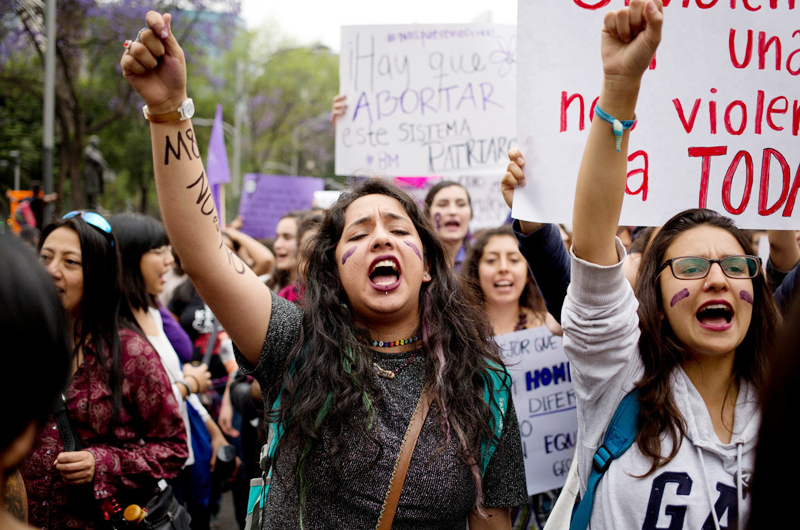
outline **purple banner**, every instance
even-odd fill
[[[309,209],[312,205],[314,191],[324,190],[324,181],[320,178],[266,175],[249,173],[244,176],[242,190],[239,214],[243,219],[242,231],[252,237],[259,239],[274,237],[277,223],[282,216],[291,211]]]

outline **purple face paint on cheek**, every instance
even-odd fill
[[[354,253],[355,253],[358,248],[357,246],[353,246],[344,253],[342,257],[342,265],[344,265],[348,258]]]
[[[740,298],[744,301],[752,305],[754,302],[753,297],[751,293],[745,290],[741,290],[743,291],[740,291]]]
[[[442,216],[441,213],[436,213],[434,217],[437,232],[440,231],[441,227],[441,220]]]
[[[405,241],[406,245],[412,248],[412,249],[416,254],[419,258],[422,261],[422,257],[421,253],[415,244],[411,242]]]
[[[677,303],[684,299],[688,297],[690,293],[688,289],[684,288],[684,289],[674,295],[671,301],[670,306],[671,307],[675,306]]]

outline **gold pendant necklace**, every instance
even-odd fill
[[[394,370],[390,371],[380,367],[377,363],[373,361],[373,366],[378,376],[388,379],[394,379],[396,374],[403,369],[409,365],[417,356],[421,350],[417,350],[405,363],[398,368]]]

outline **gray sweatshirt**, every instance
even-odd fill
[[[741,382],[735,410],[733,433],[730,444],[722,443],[714,431],[710,415],[702,398],[682,368],[677,368],[671,375],[673,396],[686,421],[687,433],[675,458],[646,477],[638,478],[648,472],[653,462],[642,455],[635,442],[619,460],[612,463],[597,489],[590,527],[594,530],[657,530],[714,530],[743,528],[748,516],[750,501],[745,484],[754,466],[755,447],[760,420],[756,391],[747,382]],[[562,315],[564,349],[571,363],[572,376],[578,404],[579,442],[576,451],[582,494],[591,471],[592,457],[601,444],[606,428],[620,401],[643,375],[643,367],[638,350],[639,324],[637,313],[638,303],[624,275],[625,250],[617,239],[619,263],[608,267],[599,266],[572,256],[572,277]],[[673,448],[668,438],[661,444],[665,455]]]

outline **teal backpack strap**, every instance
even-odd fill
[[[260,466],[262,470],[262,477],[251,480],[248,500],[245,530],[260,530],[272,472],[272,464],[278,444],[285,430],[285,426],[281,423],[270,423],[268,429],[268,442],[261,447]],[[273,409],[280,405],[280,396],[283,390],[282,388],[273,404]]]
[[[484,401],[490,406],[492,426],[496,440],[483,440],[481,444],[481,476],[485,473],[487,466],[497,447],[496,441],[500,439],[510,398],[511,378],[505,367],[491,363],[491,367],[484,376],[486,383],[484,390]]]
[[[610,422],[602,444],[593,457],[593,468],[587,483],[587,487],[582,499],[576,501],[569,530],[584,530],[588,527],[592,511],[594,497],[598,483],[602,478],[613,460],[622,456],[635,440],[637,430],[639,411],[638,392],[636,388],[622,399]]]

